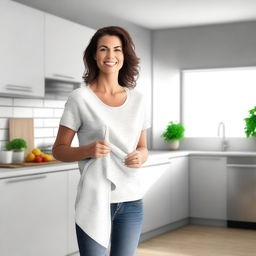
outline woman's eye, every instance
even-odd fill
[[[102,48],[98,51],[105,51],[107,49],[104,48]]]

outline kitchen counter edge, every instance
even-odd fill
[[[217,156],[221,157],[232,156],[249,156],[256,157],[256,152],[250,152],[228,151],[188,151],[178,150],[174,151],[166,150],[150,150],[148,160],[141,167],[146,167],[151,165],[155,165],[168,162],[168,160],[174,158],[178,157],[193,156]],[[37,166],[30,167],[12,168],[0,168],[0,179],[29,175],[35,175],[45,173],[64,171],[75,169],[78,169],[78,165],[77,162],[62,162],[62,163]]]

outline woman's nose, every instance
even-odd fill
[[[114,57],[114,51],[110,50],[107,52],[107,55],[109,58]]]

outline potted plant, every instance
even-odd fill
[[[250,115],[248,115],[250,116],[244,119],[246,124],[245,125],[245,133],[247,138],[251,136],[254,137],[256,137],[256,105],[254,108],[248,111]]]
[[[6,148],[13,151],[13,155],[12,160],[13,163],[22,162],[24,161],[25,152],[23,151],[27,148],[27,144],[25,140],[21,138],[16,138],[6,144]]]
[[[185,129],[183,125],[180,123],[175,123],[172,121],[170,122],[169,122],[167,126],[165,131],[163,132],[162,137],[163,137],[165,141],[169,142],[170,146],[170,149],[174,150],[179,148],[179,141],[184,138],[184,133]]]
[[[12,163],[13,150],[12,152],[12,150],[8,150],[3,148],[4,149],[0,150],[0,163],[4,164],[8,164]]]

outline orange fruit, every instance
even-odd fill
[[[50,161],[53,160],[53,156],[48,154],[44,154],[44,156],[43,156],[46,160]]]
[[[28,162],[33,161],[35,157],[35,154],[31,153],[27,154],[25,161],[26,160]]]
[[[33,154],[37,156],[40,156],[42,153],[40,149],[38,148],[34,148],[32,151]]]

